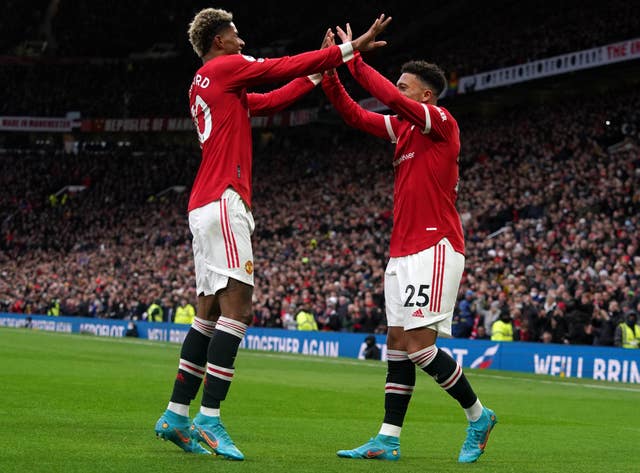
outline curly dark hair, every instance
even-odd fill
[[[200,57],[205,56],[209,51],[211,47],[213,39],[220,30],[229,26],[233,20],[233,14],[225,10],[210,8],[206,8],[197,13],[189,25],[188,34],[189,40],[196,54]]]
[[[433,91],[437,98],[445,90],[447,82],[445,75],[441,68],[435,64],[420,60],[413,60],[402,64],[401,73],[408,73],[416,75],[418,77],[433,90]]]

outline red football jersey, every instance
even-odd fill
[[[401,94],[394,85],[356,55],[355,59],[348,64],[355,80],[398,115],[385,115],[365,110],[349,97],[337,75],[325,77],[322,84],[327,95],[346,123],[376,136],[389,140],[396,145],[393,161],[394,175],[394,218],[390,246],[390,257],[398,257],[413,254],[433,246],[446,236],[456,251],[464,254],[465,248],[461,222],[456,206],[458,179],[458,158],[460,150],[459,129],[456,121],[445,108],[424,104],[408,98]]]
[[[305,93],[312,89],[314,84],[305,75],[320,72],[337,66],[353,56],[351,43],[296,55],[272,59],[258,59],[239,54],[219,56],[206,62],[196,73],[189,91],[191,115],[195,123],[202,150],[202,160],[192,188],[188,207],[189,211],[219,199],[225,189],[231,186],[237,191],[247,205],[251,208],[252,180],[252,146],[250,116],[274,114],[288,106]],[[287,80],[299,78],[280,88],[266,94],[248,94],[245,88],[261,84]]]

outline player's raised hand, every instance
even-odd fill
[[[322,49],[335,45],[335,36],[330,27],[325,34],[325,38],[324,36],[321,46],[321,50]],[[335,68],[333,68],[326,71],[324,72],[327,74],[331,76],[335,74]]]
[[[372,50],[386,45],[387,41],[376,41],[376,36],[383,32],[391,21],[392,17],[385,18],[385,14],[381,14],[374,22],[370,28],[365,33],[354,40],[350,41],[354,50],[358,50],[363,52]]]
[[[336,27],[337,33],[343,43],[352,41],[352,31],[350,25],[350,23],[346,23],[346,32],[339,26]]]
[[[334,34],[331,28],[328,28],[321,44],[321,49],[322,49],[335,45]]]

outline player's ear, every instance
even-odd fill
[[[423,92],[423,97],[422,102],[425,103],[429,103],[432,99],[434,95],[431,89],[427,88],[425,88]]]

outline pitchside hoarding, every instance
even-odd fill
[[[578,345],[563,345],[519,342],[496,342],[476,340],[441,338],[438,342],[438,347],[448,352],[464,367],[484,369],[515,371],[548,375],[640,384],[640,350],[609,347],[597,347]],[[246,349],[327,357],[363,358],[366,334],[358,333],[294,331],[279,329],[249,328],[240,348]],[[105,337],[125,337],[128,321],[73,317],[55,317],[31,315],[31,329],[59,332],[82,333]],[[143,339],[177,343],[181,343],[189,330],[189,325],[163,323],[137,322],[139,337]],[[18,314],[0,313],[0,327],[26,328],[26,315]],[[386,336],[377,334],[376,340],[382,352],[382,360],[386,359]]]

